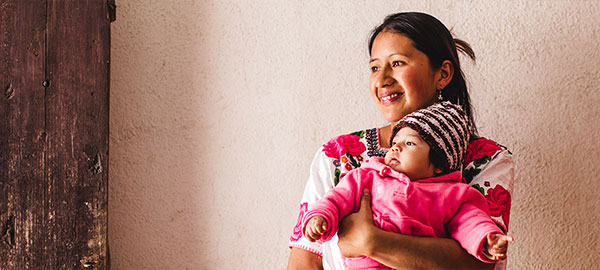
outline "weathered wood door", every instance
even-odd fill
[[[105,0],[0,0],[0,243],[0,269],[108,269],[107,216],[109,77],[110,23],[115,7]]]

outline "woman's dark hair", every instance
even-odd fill
[[[471,103],[465,79],[461,68],[457,51],[461,51],[475,62],[475,55],[472,49],[468,43],[459,39],[453,38],[450,32],[439,20],[432,16],[424,13],[414,12],[405,12],[388,15],[384,20],[384,22],[373,30],[369,42],[369,55],[371,55],[373,44],[375,39],[379,33],[388,31],[401,34],[411,39],[415,48],[427,55],[431,67],[438,70],[444,60],[448,60],[453,64],[454,70],[453,78],[450,82],[442,91],[443,99],[462,106],[468,117],[471,124],[472,134],[471,138],[477,138],[477,130],[475,125]]]

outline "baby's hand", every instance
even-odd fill
[[[487,234],[487,240],[484,244],[484,248],[488,254],[492,256],[496,260],[501,260],[506,259],[506,255],[507,251],[508,243],[514,241],[513,237],[501,234]]]
[[[323,217],[319,216],[315,216],[310,219],[307,223],[304,234],[306,238],[312,242],[313,242],[321,238],[321,237],[327,230],[327,223]]]

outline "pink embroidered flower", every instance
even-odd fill
[[[327,156],[333,158],[338,159],[342,156],[348,153],[353,156],[357,156],[363,153],[366,149],[365,145],[359,141],[360,137],[356,135],[342,135],[334,138],[322,146],[325,148],[323,150]]]
[[[509,192],[505,188],[500,185],[496,185],[495,187],[487,190],[487,195],[485,196],[488,202],[492,216],[501,217],[503,221],[506,228],[508,228],[509,220],[509,216],[511,205],[511,196]]]
[[[474,160],[478,159],[484,156],[492,156],[498,151],[502,148],[493,141],[482,137],[470,143],[467,148],[467,152],[464,161],[464,165],[468,164]]]
[[[305,202],[300,205],[300,211],[297,223],[294,228],[292,234],[290,238],[290,241],[296,241],[302,237],[302,224],[303,218],[308,209],[308,204],[309,203]]]

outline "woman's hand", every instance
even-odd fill
[[[338,236],[339,238],[338,246],[342,254],[346,257],[370,256],[373,245],[373,233],[379,229],[375,227],[373,222],[371,206],[371,197],[369,192],[366,188],[362,193],[359,211],[349,215],[342,220],[339,226]]]
[[[467,253],[455,240],[447,238],[415,237],[381,230],[374,225],[371,207],[371,197],[368,190],[363,190],[359,211],[344,218],[340,224],[338,234],[339,239],[338,246],[345,257],[367,256],[391,268],[400,269],[493,269],[495,264],[486,264]]]

